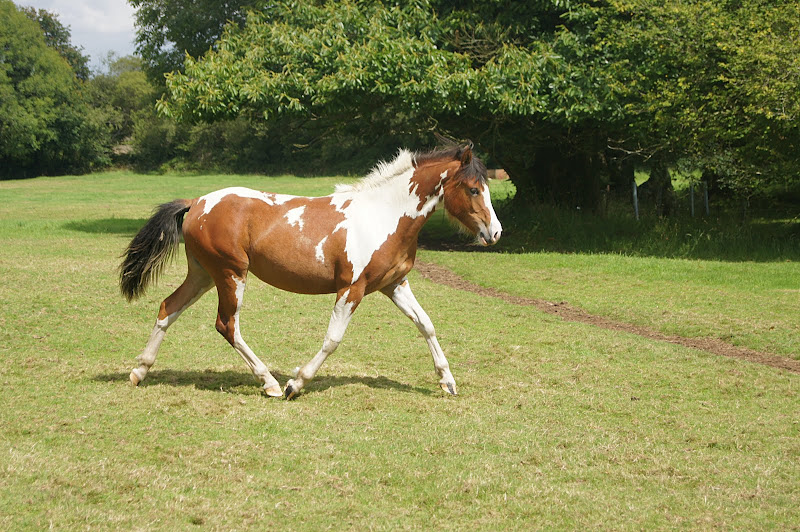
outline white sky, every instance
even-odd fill
[[[105,58],[109,51],[113,51],[122,56],[133,54],[135,49],[134,9],[124,0],[13,0],[20,7],[28,6],[56,13],[61,23],[71,29],[71,43],[78,48],[83,47],[83,55],[90,55],[90,68],[99,69],[101,59]]]

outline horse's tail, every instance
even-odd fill
[[[176,252],[181,238],[183,218],[191,206],[192,200],[177,200],[161,205],[155,209],[153,215],[131,241],[123,255],[123,261],[120,267],[119,283],[122,294],[130,301],[134,300],[144,293],[150,283],[156,281],[167,262]]]

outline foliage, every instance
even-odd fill
[[[231,28],[216,50],[199,61],[187,60],[186,73],[167,77],[171,100],[162,104],[163,111],[183,119],[213,119],[237,115],[297,117],[320,116],[346,123],[357,122],[365,136],[385,129],[386,122],[375,117],[386,110],[404,113],[406,131],[419,133],[434,128],[462,132],[476,139],[495,158],[508,167],[524,150],[498,149],[487,135],[503,133],[518,137],[522,128],[530,145],[551,145],[560,132],[587,118],[598,119],[601,114],[613,118],[615,109],[603,107],[605,86],[589,65],[567,63],[560,49],[575,45],[566,32],[551,37],[559,8],[548,3],[532,4],[524,18],[516,7],[511,10],[514,28],[504,32],[499,21],[489,25],[477,23],[466,39],[461,31],[462,25],[473,22],[466,10],[444,13],[441,22],[432,12],[433,6],[426,1],[388,8],[377,2],[316,5],[307,1],[279,5],[272,11],[252,15],[244,29]],[[546,38],[533,42],[518,42],[537,31]],[[506,12],[507,4],[491,4],[496,13]],[[532,116],[541,125],[531,129]],[[508,41],[492,42],[490,38],[504,38]],[[523,171],[512,174],[522,179]],[[473,52],[481,44],[485,50]]]
[[[87,106],[80,82],[67,62],[54,50],[48,47],[39,26],[16,8],[10,0],[0,0],[0,173],[4,177],[32,176],[47,173],[80,172],[106,164],[108,147],[105,124],[101,117]]]
[[[32,20],[38,23],[44,34],[47,46],[58,51],[61,56],[68,62],[78,78],[83,81],[88,80],[90,75],[89,66],[89,57],[83,54],[83,48],[77,48],[71,42],[71,32],[69,28],[61,23],[56,14],[43,9],[36,9],[32,7],[22,7],[21,11]]]
[[[800,21],[797,2],[678,0],[655,4],[646,0],[589,2],[535,1],[456,2],[425,0],[400,5],[376,1],[324,3],[302,0],[276,2],[273,9],[251,13],[244,27],[229,26],[215,49],[201,59],[187,58],[184,71],[167,75],[168,98],[160,103],[161,112],[188,121],[227,119],[236,116],[293,119],[323,118],[346,127],[357,125],[363,135],[374,135],[386,128],[381,113],[404,116],[403,132],[420,136],[435,128],[459,137],[472,137],[494,162],[506,167],[521,192],[520,197],[547,199],[596,208],[602,184],[615,182],[618,164],[651,165],[662,175],[666,167],[687,161],[716,174],[727,186],[740,190],[759,188],[765,182],[798,175],[796,112],[800,39],[796,38]]]
[[[178,124],[173,120],[156,115],[152,109],[143,109],[133,114],[133,125],[131,141],[133,148],[132,156],[135,164],[141,170],[154,170],[160,168],[163,164],[176,158],[181,154],[180,148],[188,139],[189,128]]]
[[[143,111],[152,109],[159,94],[158,90],[150,83],[142,69],[141,59],[134,56],[119,57],[111,52],[105,61],[105,71],[96,74],[86,85],[93,106],[105,113],[107,123],[111,128],[111,138],[116,145],[127,140],[133,134],[135,118]]]
[[[614,64],[614,76],[630,122],[629,127],[620,133],[618,147],[675,162],[683,158],[693,167],[705,170],[708,176],[722,178],[723,184],[748,196],[764,190],[766,184],[791,179],[796,182],[800,173],[800,134],[796,121],[800,115],[800,102],[796,97],[800,90],[800,3],[764,0],[714,2],[673,0],[659,3],[627,2],[618,6],[619,17],[602,19],[605,44],[613,55],[628,60]]]
[[[145,69],[150,79],[160,87],[165,73],[182,70],[185,53],[197,58],[213,47],[222,33],[223,28],[227,22],[241,23],[245,19],[244,11],[255,5],[256,1],[240,0],[236,2],[221,2],[213,0],[128,0],[129,4],[136,9],[137,43],[137,53],[144,59]]]

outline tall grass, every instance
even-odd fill
[[[710,217],[704,215],[701,202],[697,204],[695,217],[690,216],[686,189],[678,192],[679,205],[672,216],[665,217],[657,216],[652,205],[643,202],[641,219],[636,220],[631,202],[627,197],[612,196],[604,199],[600,210],[594,211],[541,204],[519,205],[513,201],[515,190],[510,182],[493,182],[491,186],[493,201],[504,228],[503,236],[494,251],[515,253],[536,252],[581,253],[611,253],[631,256],[736,261],[800,261],[800,210],[792,205],[752,208],[745,217],[739,204],[725,201],[712,205]],[[423,242],[431,247],[452,240],[452,231],[448,229],[444,215],[438,214],[423,234]]]
[[[500,249],[510,252],[543,251],[597,253],[616,253],[624,255],[735,261],[772,261],[800,259],[800,221],[789,219],[773,219],[758,217],[743,220],[736,213],[722,213],[714,216],[692,218],[682,214],[671,217],[643,216],[637,221],[632,215],[616,212],[603,216],[579,211],[540,205],[523,212],[510,208],[501,209],[506,230]]]

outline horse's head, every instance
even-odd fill
[[[495,244],[501,235],[502,227],[496,215],[491,202],[489,188],[487,182],[487,171],[483,163],[473,155],[471,145],[467,145],[456,152],[456,159],[460,162],[455,174],[444,182],[444,206],[449,216],[475,237],[478,242],[485,246]]]

